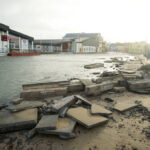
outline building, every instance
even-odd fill
[[[23,54],[21,55],[31,53],[32,55],[33,48],[33,44],[34,38],[24,34],[17,31],[13,30],[8,26],[0,23],[0,55],[15,54]]]
[[[64,39],[46,39],[48,40],[39,39],[34,41],[34,49],[39,50],[43,53],[64,52],[81,53],[91,53],[102,52],[105,50],[104,47],[104,43],[102,38],[100,34],[98,33],[68,33],[62,38]]]
[[[64,39],[44,39],[46,40],[42,39],[37,39],[39,40],[34,40],[34,49],[38,51],[41,51],[43,53],[50,53],[65,52],[71,52],[71,50],[72,40]]]
[[[68,40],[72,40],[72,49],[71,51],[75,53],[97,53],[102,52],[104,51],[103,42],[103,38],[102,38],[100,33],[69,33],[67,34],[62,38]]]

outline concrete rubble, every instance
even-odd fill
[[[25,129],[32,129],[37,123],[38,116],[37,112],[37,108],[32,108],[34,109],[29,109],[13,113],[9,112],[10,111],[4,110],[0,111],[0,119],[1,117],[0,126],[0,133],[3,133],[15,131]]]
[[[85,65],[84,68],[89,69],[97,68],[104,67],[104,64],[102,63],[95,63],[93,64]]]
[[[140,58],[130,61],[125,61],[120,58],[113,58],[105,63],[113,63],[117,66],[117,70],[113,71],[104,71],[101,73],[95,74],[96,78],[88,79],[71,79],[67,81],[52,82],[46,83],[42,83],[23,85],[23,90],[20,94],[20,98],[13,100],[11,105],[0,105],[0,116],[1,120],[0,125],[0,133],[5,133],[14,131],[27,129],[31,129],[28,135],[29,138],[33,136],[36,133],[52,135],[56,135],[62,139],[66,139],[75,138],[76,136],[75,130],[76,126],[82,126],[89,129],[98,126],[107,126],[107,123],[111,120],[115,121],[112,116],[115,112],[116,113],[122,114],[122,112],[127,112],[136,109],[136,108],[140,110],[139,106],[143,106],[144,109],[146,107],[142,104],[140,104],[135,101],[128,99],[125,101],[116,101],[117,97],[113,99],[110,98],[109,95],[114,94],[122,94],[128,91],[129,92],[145,93],[148,94],[150,93],[150,77],[146,70],[150,68],[146,63],[146,60]],[[85,65],[84,68],[89,69],[95,68],[104,67],[105,64],[97,63],[95,64]],[[103,94],[108,95],[103,98]],[[94,103],[91,99],[95,100]],[[96,99],[98,103],[95,103]]]

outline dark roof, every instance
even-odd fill
[[[34,40],[34,44],[39,44],[48,45],[52,45],[50,44],[54,45],[58,45],[62,43],[67,43],[72,41],[73,40],[61,39],[36,39],[38,40]]]
[[[101,34],[99,33],[68,33],[63,37],[66,38],[75,38],[84,37],[95,38],[93,37],[101,36]]]
[[[10,27],[1,23],[0,24],[0,30],[4,31],[4,32],[8,31],[10,34],[24,38],[29,40],[32,41],[34,40],[34,38],[24,34],[16,31],[9,28]]]

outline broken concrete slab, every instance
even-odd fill
[[[83,85],[80,81],[76,82],[71,82],[70,80],[70,82],[67,89],[68,92],[75,92],[84,91],[84,86]]]
[[[33,108],[35,109],[30,109],[24,110],[19,112],[11,113],[7,110],[0,111],[0,119],[1,117],[0,126],[0,133],[4,133],[8,132],[21,130],[24,129],[30,129],[34,127],[36,125],[37,121],[37,108]]]
[[[48,104],[54,103],[52,102],[56,100],[60,100],[64,97],[62,96],[59,96],[55,97],[49,97],[44,99],[44,101]]]
[[[66,107],[61,108],[58,113],[60,117],[65,117],[67,110],[68,112],[69,107],[65,106]]]
[[[15,112],[27,109],[32,108],[36,108],[41,107],[45,104],[43,102],[37,101],[24,101],[19,104],[17,105],[8,106],[6,109],[10,110],[11,112]]]
[[[19,98],[12,100],[12,103],[16,105],[17,104],[21,103],[23,100],[22,98]]]
[[[20,97],[24,99],[30,100],[43,99],[48,97],[61,96],[65,96],[67,93],[67,87],[59,87],[59,88],[43,89],[36,89],[24,90],[20,93]]]
[[[105,71],[99,76],[104,77],[110,77],[115,76],[119,74],[118,71]]]
[[[95,64],[84,65],[84,68],[89,69],[97,68],[104,67],[104,64],[102,63],[93,63]]]
[[[69,135],[73,132],[76,122],[69,118],[58,118],[57,127],[56,125],[56,130],[45,130],[39,132],[45,134],[62,135]]]
[[[86,86],[85,90],[85,94],[88,95],[97,95],[101,94],[101,93],[112,89],[114,85],[112,82],[102,82],[104,83],[89,86]]]
[[[117,93],[122,93],[127,89],[124,87],[114,87],[112,90]]]
[[[120,70],[121,73],[132,74],[136,73],[136,71],[132,70],[134,71],[130,70]]]
[[[91,114],[97,114],[104,115],[108,115],[112,114],[112,112],[99,105],[95,104],[92,104],[91,110]]]
[[[150,79],[138,79],[140,80],[136,80],[128,81],[129,88],[132,89],[139,89],[142,88],[140,89],[145,88],[150,88]]]
[[[126,102],[118,102],[114,107],[114,109],[120,112],[123,112],[129,110],[138,106],[140,104],[137,104],[133,102],[129,101],[124,101]]]
[[[79,95],[75,95],[75,97],[77,100],[81,100],[82,102],[83,103],[84,103],[90,106],[93,104],[90,102],[85,98]]]
[[[87,128],[91,128],[102,124],[107,122],[108,120],[107,118],[100,116],[91,115],[90,110],[86,109],[82,107],[79,107],[75,108],[70,108],[67,113],[68,116],[79,123]]]
[[[66,87],[69,85],[69,81],[58,81],[56,82],[52,82],[42,83],[28,84],[22,85],[24,91],[25,90],[40,89],[49,89],[53,88]]]
[[[96,83],[93,83],[91,79],[80,79],[81,83],[85,86],[89,86],[94,84]]]
[[[35,128],[37,132],[44,131],[42,130],[47,130],[56,129],[56,127],[58,119],[58,115],[44,115],[39,122]]]
[[[57,112],[62,108],[66,106],[70,106],[71,104],[75,103],[75,97],[73,96],[68,96],[61,99],[62,100],[55,101],[55,103],[51,105],[51,106],[53,110],[53,111]]]

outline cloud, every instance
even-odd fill
[[[150,39],[150,30],[149,28],[150,24],[149,17],[150,11],[148,7],[150,3],[149,0],[6,0],[4,1],[0,0],[0,22],[9,25],[11,28],[37,38],[61,38],[65,33],[72,32],[100,32],[106,41],[120,41],[122,42],[127,41],[141,41]]]

